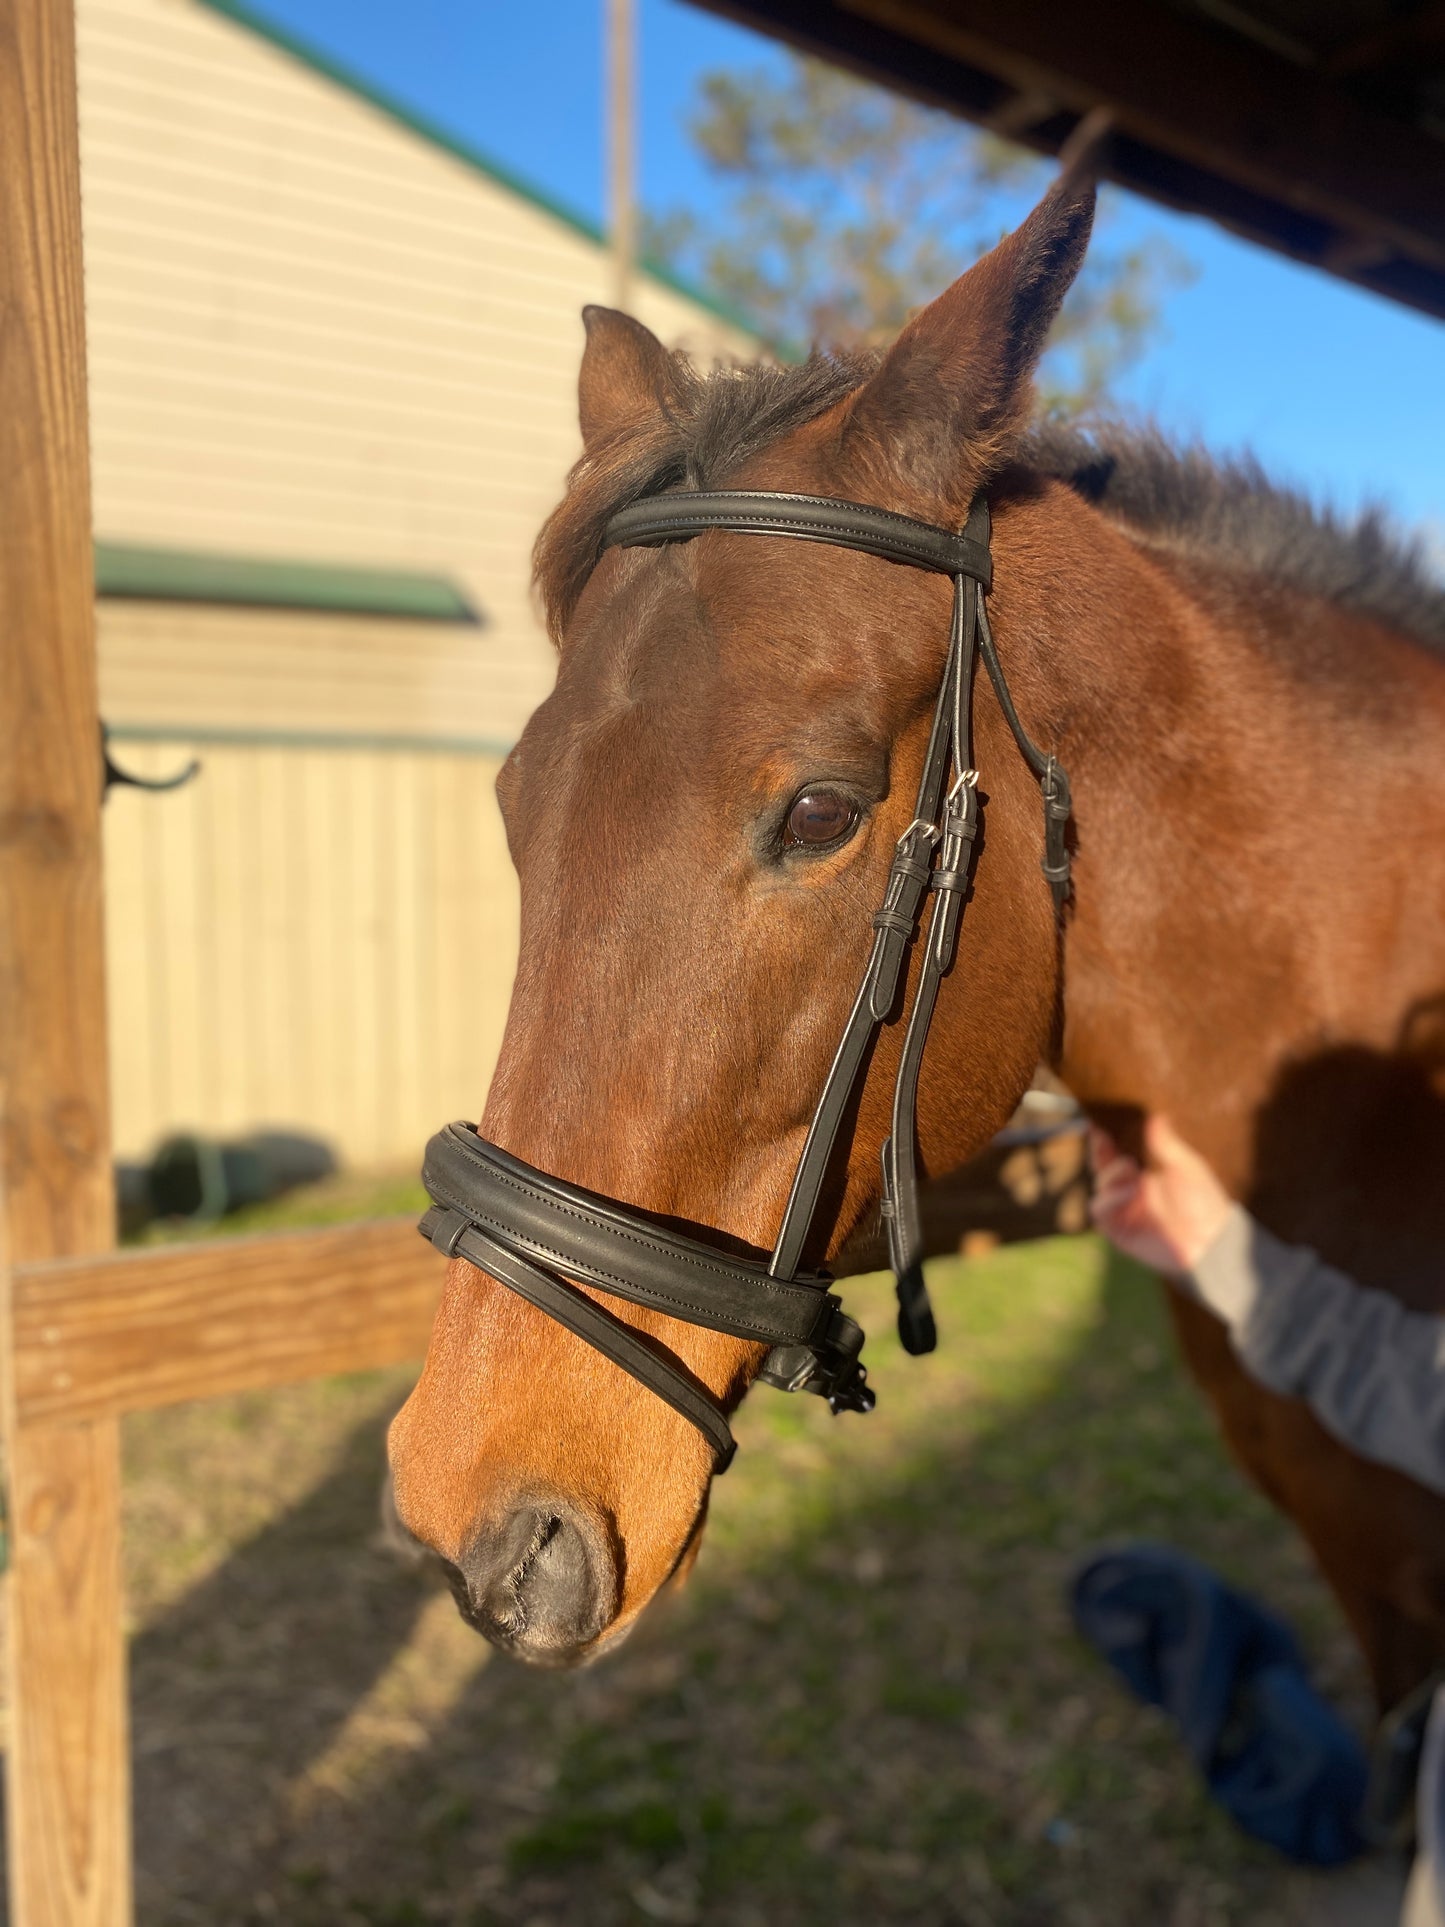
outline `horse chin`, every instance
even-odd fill
[[[560,1645],[528,1638],[527,1633],[509,1630],[474,1607],[446,1561],[439,1561],[450,1583],[461,1619],[496,1651],[536,1671],[570,1672],[584,1670],[618,1648],[630,1637],[646,1606],[641,1606],[625,1614],[591,1639],[575,1645]]]
[[[483,1622],[464,1607],[458,1606],[464,1622],[498,1652],[536,1671],[573,1672],[586,1669],[622,1642],[631,1630],[631,1625],[615,1631],[611,1629],[592,1641],[578,1647],[560,1648],[528,1642],[524,1636],[513,1636]]]

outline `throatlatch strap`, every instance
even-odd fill
[[[978,615],[979,647],[1003,714],[1023,758],[1040,783],[1045,815],[1045,849],[1040,868],[1049,884],[1056,911],[1061,915],[1069,899],[1071,884],[1071,860],[1067,845],[1067,827],[1071,813],[1071,791],[1066,773],[1053,755],[1044,753],[1029,737],[1017,714],[997,653],[983,601],[980,597]]]

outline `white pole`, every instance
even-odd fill
[[[614,306],[625,311],[629,304],[636,252],[635,153],[635,33],[634,0],[606,0],[607,16],[608,116],[608,194]]]

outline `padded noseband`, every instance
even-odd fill
[[[981,656],[1018,749],[1041,786],[1045,818],[1043,869],[1060,916],[1069,896],[1069,784],[1060,765],[1031,742],[1017,716],[990,633],[984,597],[992,581],[988,507],[980,497],[960,534],[868,505],[785,492],[673,492],[641,499],[610,519],[602,546],[655,546],[718,530],[827,543],[952,577],[954,594],[948,650],[911,822],[897,841],[864,975],[817,1104],[771,1256],[740,1257],[664,1226],[629,1206],[538,1171],[456,1122],[428,1144],[422,1178],[433,1201],[419,1228],[447,1256],[461,1256],[575,1333],[687,1418],[706,1437],[721,1471],[735,1448],[724,1407],[673,1353],[601,1305],[576,1279],[621,1300],[768,1347],[757,1377],[781,1389],[819,1393],[835,1412],[871,1410],[874,1400],[860,1357],[864,1334],[829,1290],[828,1274],[801,1268],[832,1155],[874,1037],[895,1010],[924,899],[934,897],[924,956],[895,1083],[890,1134],[882,1149],[882,1212],[897,1286],[900,1338],[910,1354],[933,1350],[937,1338],[923,1277],[916,1157],[918,1075],[941,981],[951,965],[971,880],[979,820],[976,771],[972,765],[972,701],[975,659]]]

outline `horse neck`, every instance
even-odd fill
[[[1278,1229],[1340,1250],[1323,1170],[1348,1168],[1362,1110],[1405,1079],[1445,1141],[1441,993],[1445,986],[1445,860],[1436,831],[1445,814],[1445,667],[1425,650],[1358,616],[1272,588],[1243,593],[1198,563],[1153,553],[1079,503],[1050,492],[998,524],[999,642],[1021,699],[1046,713],[1072,778],[1076,829],[1075,900],[1063,946],[1057,1069],[1094,1112],[1164,1110],[1206,1152],[1238,1196],[1265,1201]],[[1293,1140],[1314,1144],[1314,1165],[1287,1150]],[[1369,1219],[1355,1185],[1354,1218]]]

